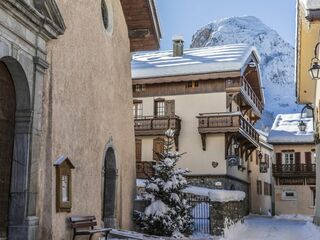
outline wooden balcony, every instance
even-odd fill
[[[273,164],[273,176],[276,177],[315,177],[316,175],[316,164],[280,164],[282,165]]]
[[[174,137],[176,149],[178,152],[179,144],[178,138],[180,133],[181,127],[181,119],[177,116],[165,116],[161,117],[155,116],[142,116],[144,117],[135,118],[134,122],[135,136],[155,136],[164,135],[166,131],[170,128],[175,130],[175,134]]]
[[[259,147],[259,135],[253,126],[242,116],[240,112],[234,112],[232,113],[202,113],[197,116],[198,120],[198,130],[202,137],[203,149],[205,150],[206,146],[205,140],[206,134],[229,133],[238,133],[241,137],[246,139],[255,147]]]
[[[229,92],[237,92],[241,93],[241,94],[245,100],[253,109],[260,117],[264,108],[263,104],[258,97],[247,80],[244,77],[240,79],[227,80],[226,83],[226,91]]]
[[[153,165],[154,167],[155,163],[154,161],[142,161],[140,162],[136,162],[136,178],[141,179],[146,179],[154,175],[154,170]]]

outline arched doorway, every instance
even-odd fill
[[[8,237],[9,209],[10,199],[11,171],[12,167],[13,153],[15,120],[16,104],[16,95],[13,80],[11,76],[9,71],[4,63],[0,61],[0,239]]]
[[[116,196],[116,176],[117,172],[116,167],[116,161],[114,149],[110,146],[107,150],[105,158],[104,169],[104,181],[103,202],[103,219],[105,227],[110,227],[115,228],[116,226],[115,206],[116,200],[115,202]]]

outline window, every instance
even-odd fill
[[[133,86],[133,91],[136,92],[140,92],[145,91],[145,85],[143,84],[137,84]]]
[[[195,88],[199,86],[199,82],[197,81],[189,81],[191,82],[187,82],[186,87],[187,88]]]
[[[142,143],[141,139],[136,139],[135,142],[136,150],[135,148],[136,152],[136,161],[139,162],[141,161],[142,149]]]
[[[315,206],[316,198],[316,191],[315,187],[309,187],[311,188],[312,200],[312,205],[310,206],[314,207]]]
[[[153,140],[153,160],[159,160],[158,154],[163,153],[164,151],[164,139],[160,138],[157,138]]]
[[[134,100],[133,105],[133,116],[136,118],[141,118],[143,115],[143,108],[142,101],[138,100]]]
[[[163,99],[159,99],[161,100],[155,100],[155,115],[159,117],[164,116],[165,116],[165,100]]]
[[[295,156],[294,152],[283,152],[283,164],[295,164],[295,159],[294,155]]]
[[[104,27],[107,31],[108,33],[112,33],[113,16],[111,2],[110,4],[110,0],[101,0],[101,9],[102,19]]]
[[[264,195],[269,196],[271,196],[271,184],[270,184],[266,182],[264,182]]]
[[[296,191],[292,190],[284,190],[282,193],[282,200],[287,201],[293,201],[297,199],[297,195]]]
[[[261,180],[257,180],[257,194],[260,195],[262,194],[262,184]]]

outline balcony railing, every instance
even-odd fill
[[[232,113],[205,113],[201,114],[197,117],[199,121],[198,126],[199,134],[216,133],[238,132],[240,133],[249,140],[255,145],[258,146],[259,139],[259,135],[253,126],[242,116],[240,112],[236,112]]]
[[[250,85],[245,78],[242,78],[241,81],[241,92],[243,92],[247,95],[254,104],[259,111],[261,114],[263,110],[263,106],[261,102],[255,93]]]
[[[142,161],[140,162],[136,162],[136,177],[140,179],[146,179],[154,175],[154,170],[153,166],[155,165],[155,162],[147,161]]]
[[[227,91],[240,91],[241,93],[249,104],[258,112],[261,114],[263,110],[263,105],[259,98],[258,98],[256,94],[247,80],[243,77],[243,78],[235,80],[230,80],[226,82],[226,85]]]
[[[163,135],[167,129],[172,128],[170,129],[175,129],[175,135],[179,135],[181,127],[181,119],[177,116],[165,116],[161,117],[155,116],[145,116],[143,117],[135,118],[134,123],[135,135],[138,136],[159,135]]]
[[[282,165],[273,164],[273,175],[276,176],[280,177],[283,176],[294,176],[292,177],[301,176],[315,176],[316,172],[316,164],[280,164]]]

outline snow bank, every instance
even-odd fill
[[[201,196],[205,196],[210,198],[210,200],[217,202],[225,202],[236,201],[240,201],[244,200],[246,195],[245,192],[239,191],[223,190],[219,190],[206,188],[191,186],[190,186],[184,190],[182,190],[186,193],[188,193]]]
[[[145,214],[148,216],[161,216],[165,214],[169,209],[169,207],[164,203],[160,200],[159,200],[152,202],[145,210]]]
[[[305,215],[295,214],[297,215],[293,214],[281,214],[283,215],[278,215],[274,217],[277,219],[281,219],[292,220],[305,221],[312,222],[313,220],[313,216]]]

